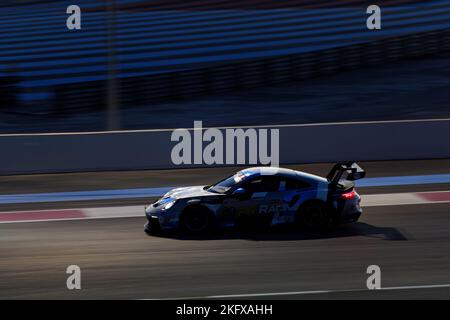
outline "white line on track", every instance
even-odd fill
[[[315,295],[322,294],[345,293],[377,291],[409,290],[429,289],[450,288],[450,284],[442,284],[440,285],[425,285],[405,286],[387,287],[383,287],[379,289],[374,290],[364,289],[354,289],[332,290],[325,290],[303,291],[282,292],[260,293],[235,294],[223,295],[196,296],[188,297],[167,298],[145,299],[142,300],[185,300],[208,299],[224,299],[247,298],[270,297],[282,296],[299,295]]]
[[[285,124],[271,125],[239,126],[204,127],[202,129],[216,128],[217,129],[240,129],[253,128],[257,129],[262,128],[278,128],[301,127],[324,126],[349,125],[369,124],[404,123],[431,122],[444,122],[450,120],[450,118],[439,118],[435,119],[414,119],[410,120],[406,119],[402,120],[387,120],[365,121],[332,122],[297,124]],[[111,131],[102,131],[70,132],[46,133],[22,133],[0,134],[0,137],[23,136],[54,136],[77,135],[94,135],[117,134],[142,133],[151,132],[171,132],[179,128],[167,128],[165,129],[155,129],[133,130]],[[194,130],[197,128],[185,128],[189,130]]]
[[[386,206],[409,205],[415,205],[436,203],[449,203],[450,200],[436,200],[432,201],[424,199],[418,196],[421,194],[432,194],[441,193],[447,191],[434,191],[432,192],[403,193],[381,194],[377,194],[361,195],[362,198],[361,203],[362,207],[373,207]]]

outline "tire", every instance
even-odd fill
[[[300,208],[300,210],[297,216],[297,223],[308,230],[315,231],[324,231],[330,229],[333,223],[333,218],[331,213],[328,209],[324,203],[316,202],[312,202],[306,204]]]
[[[189,234],[203,234],[211,231],[212,225],[212,216],[209,210],[203,207],[199,206],[194,207],[186,208],[182,215],[180,222],[180,226],[182,231]]]

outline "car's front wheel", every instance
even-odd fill
[[[208,209],[200,206],[195,206],[188,208],[186,208],[181,217],[180,224],[182,231],[192,234],[200,234],[205,233],[211,230],[212,224],[212,219],[211,214]]]

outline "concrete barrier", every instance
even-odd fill
[[[206,165],[189,165],[175,166],[171,160],[171,151],[177,142],[171,142],[172,130],[147,130],[143,131],[108,132],[102,133],[1,135],[0,136],[0,175],[92,171],[162,169],[180,167],[206,167]],[[360,161],[425,159],[450,158],[450,119],[436,120],[392,121],[272,126],[274,127],[251,127],[256,128],[279,129],[280,141],[280,164],[330,162],[355,160]],[[250,127],[240,127],[245,129]]]

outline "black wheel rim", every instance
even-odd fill
[[[186,222],[186,228],[191,232],[200,232],[206,230],[208,226],[208,216],[206,213],[200,212],[194,212],[187,214],[185,224]]]
[[[305,223],[307,227],[312,228],[319,228],[327,226],[329,221],[329,217],[326,211],[323,207],[313,207],[308,209],[305,213]]]

